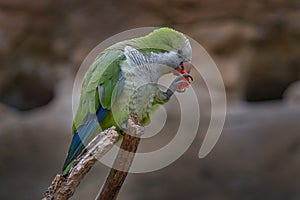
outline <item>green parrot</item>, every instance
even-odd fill
[[[72,128],[73,136],[66,160],[63,167],[63,175],[68,175],[70,169],[75,159],[83,150],[88,143],[100,132],[114,125],[121,136],[126,130],[126,123],[131,112],[136,115],[143,126],[150,122],[150,117],[157,107],[167,102],[175,91],[183,93],[193,79],[189,74],[191,69],[192,49],[189,41],[182,33],[170,28],[161,28],[157,29],[145,36],[125,41],[119,42],[109,47],[99,54],[86,73],[82,84],[80,100],[78,109],[74,119]],[[166,91],[162,91],[158,86],[157,82],[162,75],[172,73],[177,76]]]

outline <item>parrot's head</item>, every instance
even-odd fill
[[[183,34],[173,29],[169,28],[161,28],[154,31],[147,36],[149,40],[149,44],[153,45],[153,49],[157,49],[161,52],[157,53],[163,58],[158,59],[165,62],[159,64],[162,64],[168,66],[168,69],[163,69],[163,74],[169,73],[173,73],[175,75],[190,73],[192,66],[191,62],[192,56],[192,49],[189,41],[187,37]]]

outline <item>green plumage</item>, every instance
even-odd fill
[[[98,91],[97,86],[102,85],[107,89],[103,97],[101,95],[101,104],[103,108],[110,109],[112,104],[116,97],[111,95],[118,81],[118,75],[121,71],[120,66],[121,62],[125,60],[124,49],[127,46],[131,46],[148,55],[151,52],[165,52],[174,50],[174,44],[179,48],[183,45],[182,34],[170,28],[161,28],[144,37],[124,41],[117,43],[100,53],[88,70],[85,76],[81,91],[80,103],[73,123],[74,123],[73,127],[79,127],[83,122],[88,113],[95,114],[99,107]],[[77,130],[74,128],[73,132]]]

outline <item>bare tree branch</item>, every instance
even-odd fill
[[[57,174],[44,196],[42,200],[65,200],[71,198],[80,182],[96,162],[99,159],[109,151],[118,140],[119,134],[115,131],[115,127],[111,127],[97,135],[87,146],[86,148],[75,161],[67,177]],[[96,199],[101,200],[112,200],[116,199],[128,173],[138,147],[140,140],[140,136],[143,130],[136,116],[131,115],[127,124],[127,131],[124,137],[119,151],[112,168],[105,182]]]
[[[81,154],[75,161],[70,171],[69,176],[65,177],[59,174],[57,174],[53,181],[51,185],[48,189],[43,198],[43,200],[65,200],[69,198],[74,194],[75,190],[80,183],[80,182],[88,172],[91,168],[97,161],[99,159],[112,148],[114,144],[118,141],[119,134],[115,131],[115,127],[111,127],[97,135],[87,146],[85,150]]]
[[[132,115],[131,116],[128,121],[127,126],[127,132],[124,137],[119,151],[114,163],[113,167],[110,172],[102,188],[97,195],[96,200],[114,200],[116,199],[121,188],[124,182],[129,170],[133,160],[139,144],[141,135],[143,130],[136,116]]]

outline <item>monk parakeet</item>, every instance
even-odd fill
[[[149,123],[151,114],[158,105],[162,105],[168,101],[175,91],[183,92],[193,78],[189,74],[191,67],[192,50],[189,40],[181,33],[170,28],[160,28],[152,32],[145,36],[116,43],[100,53],[88,70],[85,75],[81,90],[80,102],[72,126],[73,137],[63,169],[63,174],[67,175],[75,159],[97,133],[114,125],[121,134],[126,130],[126,123],[128,118],[131,113],[135,114],[143,126]],[[164,75],[172,72],[177,76],[166,91],[162,91],[157,84],[160,77]]]

